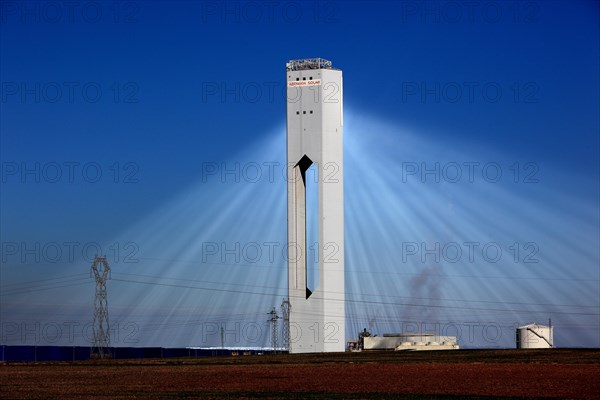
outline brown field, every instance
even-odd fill
[[[555,350],[470,350],[402,353],[394,352],[372,352],[319,355],[273,355],[201,358],[157,359],[46,363],[0,363],[0,398],[114,398],[118,399],[133,398],[317,398],[322,399],[343,398],[360,399],[383,398],[417,399],[506,398],[561,398],[584,399],[600,398],[600,350]]]

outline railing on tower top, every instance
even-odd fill
[[[295,60],[290,60],[286,65],[287,71],[308,70],[317,69],[332,69],[332,62],[321,58],[311,58],[307,59]]]

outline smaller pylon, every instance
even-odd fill
[[[271,338],[271,342],[273,350],[275,353],[277,351],[278,341],[278,321],[279,317],[275,308],[274,306],[271,311],[272,312],[267,313],[272,316],[271,317],[267,322],[271,322],[272,326]]]
[[[91,268],[91,275],[93,272],[96,282],[96,286],[94,304],[93,331],[93,342],[90,357],[95,358],[103,359],[112,357],[110,350],[110,332],[107,299],[106,283],[110,276],[110,268],[106,256],[101,257],[96,256]]]
[[[281,309],[283,322],[282,331],[282,342],[283,340],[282,346],[289,352],[290,338],[290,319],[291,305],[290,301],[285,297],[281,305]]]

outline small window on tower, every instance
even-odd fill
[[[306,80],[306,77],[303,77],[303,80]]]
[[[311,77],[313,76],[309,77],[309,81],[310,80],[314,79]]]
[[[303,111],[303,114],[306,114],[306,111]]]
[[[299,111],[297,111],[296,114],[299,115]]]
[[[296,81],[299,81],[299,77],[298,78],[297,76]]]
[[[313,114],[313,111],[311,109],[310,114]]]

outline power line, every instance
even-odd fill
[[[413,273],[407,272],[381,271],[377,271],[370,269],[353,269],[345,268],[345,272],[352,272],[370,274],[397,275],[406,276],[424,275],[431,276],[435,276],[447,278],[461,278],[484,279],[502,279],[525,280],[558,281],[582,281],[586,282],[593,281],[600,281],[600,279],[578,278],[563,278],[541,277],[496,276],[478,275],[459,274],[461,275],[431,273],[417,272]],[[145,260],[162,261],[172,263],[195,264],[193,265],[201,264],[210,267],[227,266],[248,268],[246,267],[270,269],[280,269],[282,265],[267,265],[255,263],[235,263],[217,262],[205,263],[201,262],[176,259],[157,258],[147,257],[142,257],[141,260]]]
[[[362,292],[358,293],[346,291],[345,294],[348,295],[382,297],[405,299],[422,300],[447,301],[484,303],[495,304],[509,304],[522,305],[545,306],[567,307],[588,308],[600,308],[600,306],[579,305],[571,304],[534,303],[522,302],[493,301],[489,300],[477,300],[457,299],[422,297],[400,296],[394,295],[372,294]],[[197,280],[179,278],[156,276],[140,274],[120,273],[114,273],[117,275],[125,275],[161,279],[176,280],[188,282],[194,282],[212,284],[217,284],[250,287],[266,289],[286,290],[278,286],[253,285],[245,284],[240,284],[228,282],[221,282]],[[342,293],[333,291],[332,293]]]
[[[0,293],[0,296],[9,296],[21,294],[41,291],[62,288],[88,284],[93,283],[88,278],[84,278],[84,281],[77,283],[73,283],[55,286],[45,287],[36,288],[36,287],[28,289],[22,289],[10,291],[8,293],[4,292]],[[81,279],[77,279],[72,281],[74,282],[83,280]],[[66,283],[71,281],[65,281]],[[60,283],[62,282],[57,282]]]
[[[33,283],[50,281],[55,280],[57,280],[69,278],[73,278],[76,276],[86,276],[89,274],[85,273],[76,273],[78,274],[65,275],[65,276],[42,279],[38,280],[21,282],[9,283],[1,285],[2,288],[6,288],[8,286],[23,285],[27,285]]]
[[[600,306],[565,304],[539,303],[481,300],[454,299],[444,298],[418,297],[389,295],[347,292],[346,294],[350,296],[368,296],[382,298],[392,298],[418,300],[439,301],[447,301],[471,303],[500,304],[539,306],[566,307],[598,309]],[[88,278],[76,278],[57,282],[46,283],[23,288],[15,288],[0,292],[0,296],[9,296],[27,293],[61,288],[89,284]],[[227,285],[258,288],[265,289],[274,289],[284,292],[283,288],[272,286],[240,284],[227,282],[220,282],[156,276],[140,274],[120,273],[114,273],[117,275],[123,275],[172,280],[222,285]],[[215,288],[199,287],[193,287],[185,285],[178,285],[156,282],[147,282],[118,279],[112,279],[118,281],[161,285],[162,286],[180,287],[184,288],[247,294],[278,295],[277,293],[262,293]],[[428,307],[461,308],[470,309],[465,307],[451,306],[445,306],[429,304],[407,304],[397,303],[401,305]],[[346,301],[362,303],[397,304],[386,302],[375,302],[367,300],[355,300],[347,299]],[[64,279],[65,277],[53,278],[46,280],[39,280],[36,282]],[[596,315],[594,314],[582,314],[585,315]]]
[[[551,312],[547,310],[527,310],[505,309],[498,309],[478,307],[448,306],[450,305],[431,305],[404,303],[400,303],[366,300],[354,300],[346,299],[341,301],[353,303],[390,305],[408,307],[417,307],[436,308],[449,309],[472,310],[485,311],[508,312],[523,312],[530,313]],[[137,281],[129,279],[112,278],[116,281],[134,283],[170,287],[174,287],[188,289],[219,292],[256,295],[273,297],[280,295],[275,293],[261,292],[257,292],[238,290],[211,288],[193,286],[176,284],[171,284],[155,282],[149,282]],[[550,311],[554,314],[585,315],[592,316],[596,316],[596,313],[571,312],[555,311]]]

